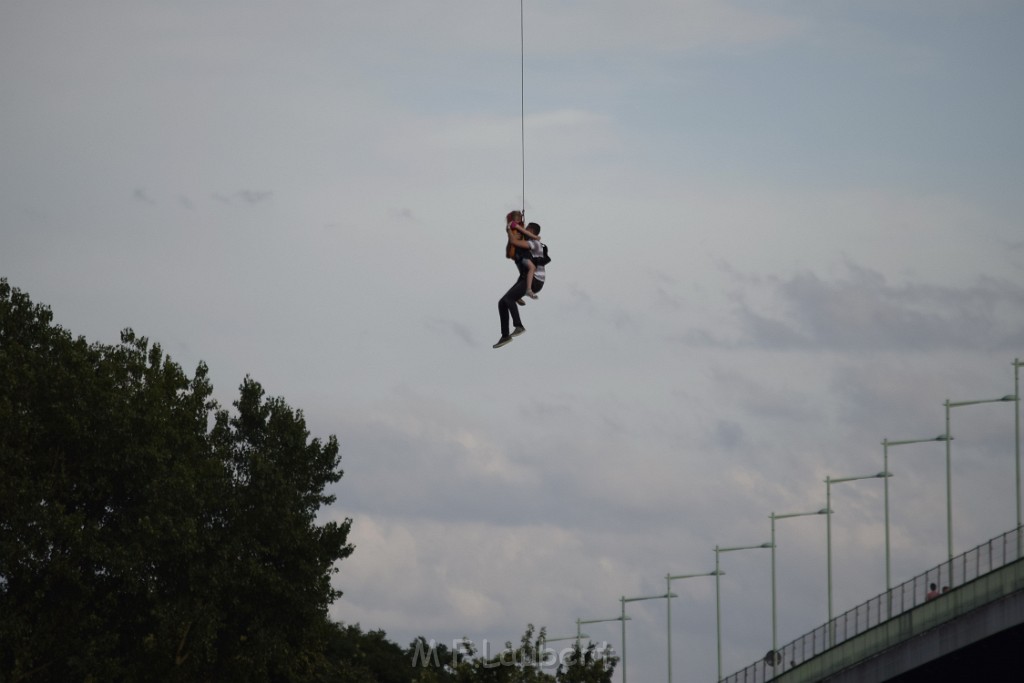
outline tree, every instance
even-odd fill
[[[580,644],[576,642],[569,656],[568,661],[560,663],[556,676],[557,683],[611,683],[612,678],[618,658],[610,653],[610,649],[607,645],[602,649],[598,649],[594,643],[589,643],[585,651],[581,650]]]
[[[310,439],[301,411],[294,411],[280,398],[266,398],[258,382],[245,377],[232,415],[214,402],[206,366],[200,363],[191,379],[156,345],[126,329],[118,345],[90,344],[53,324],[51,311],[0,279],[0,681],[222,680],[277,681],[317,680],[334,666],[323,656],[331,637],[325,609],[340,594],[329,585],[336,563],[353,552],[347,541],[351,520],[316,524],[317,510],[334,501],[324,490],[342,477],[337,439]]]
[[[281,398],[264,399],[263,387],[248,377],[242,384],[235,417],[223,410],[217,411],[210,439],[218,460],[226,465],[229,474],[228,491],[221,528],[224,533],[218,559],[224,566],[227,584],[221,594],[230,599],[223,612],[228,628],[218,643],[218,678],[253,681],[267,671],[288,681],[295,677],[309,628],[325,615],[328,605],[341,594],[330,587],[330,573],[334,562],[348,556],[353,549],[345,544],[350,522],[315,525],[315,515],[321,506],[333,502],[333,497],[322,494],[325,487],[340,478],[337,440],[332,435],[326,444],[309,437],[301,412],[294,412]]]
[[[540,645],[545,637],[545,631],[542,627],[535,638],[535,627],[529,623],[518,646],[514,648],[511,641],[506,642],[503,650],[496,654],[483,651],[482,656],[474,657],[476,653],[470,648],[457,670],[457,680],[461,683],[553,683],[553,677],[541,671],[544,663]]]
[[[467,667],[466,661],[472,656],[473,652],[457,647],[450,649],[442,643],[436,643],[419,636],[411,643],[405,652],[405,656],[412,666],[412,675],[410,679],[412,683],[453,683],[458,680],[458,671]]]

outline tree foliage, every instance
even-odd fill
[[[556,676],[557,683],[611,683],[612,678],[618,658],[611,654],[610,649],[607,645],[602,648],[591,642],[586,649],[581,648],[580,644],[576,643],[567,659],[559,664]]]
[[[316,523],[317,510],[334,500],[324,490],[342,476],[337,439],[310,439],[301,411],[294,411],[280,398],[267,398],[258,382],[246,377],[232,413],[216,405],[206,365],[200,364],[191,378],[156,345],[126,329],[118,345],[90,344],[53,323],[51,311],[0,279],[0,681],[233,680],[260,681],[310,680],[332,667],[324,654],[332,636],[325,609],[340,594],[329,585],[335,564],[353,551],[346,541],[351,521]]]
[[[340,594],[329,582],[338,562],[353,552],[347,541],[351,521],[317,523],[317,513],[334,499],[324,491],[341,477],[338,441],[311,438],[302,415],[280,398],[267,397],[259,383],[246,376],[230,411],[217,404],[206,366],[200,363],[191,377],[150,341],[125,329],[118,345],[92,344],[54,324],[50,310],[0,279],[0,683],[93,683],[117,681],[316,683],[609,683],[616,660],[589,647],[555,663],[543,643],[545,630],[528,626],[518,646],[507,642],[502,652],[477,652],[471,641],[449,648],[418,637],[406,650],[387,640],[385,633],[330,622],[326,609]]]
[[[476,643],[466,639],[451,651],[438,644],[432,661],[428,655],[431,647],[422,637],[414,641],[407,652],[415,666],[420,666],[411,681],[417,683],[610,683],[617,660],[606,648],[599,648],[592,642],[583,650],[577,642],[573,648],[559,652],[548,646],[544,627],[537,631],[531,623],[527,628],[517,646],[507,641],[502,651],[478,650]]]

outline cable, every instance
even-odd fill
[[[526,203],[526,194],[525,187],[526,181],[525,158],[525,60],[524,37],[524,11],[523,13],[524,0],[520,0],[520,21],[521,29],[520,34],[521,50],[521,140],[522,194],[522,207],[523,219],[525,223]]]

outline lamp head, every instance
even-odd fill
[[[952,402],[948,399],[944,402],[947,408],[964,406],[1000,402],[1015,402],[1018,398],[1014,395],[1006,395],[1000,398]]]

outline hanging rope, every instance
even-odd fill
[[[524,38],[524,11],[523,13],[524,0],[520,0],[520,15],[521,33],[520,38],[521,46],[521,140],[522,194],[522,211],[525,222],[526,204],[525,179],[526,179],[525,162],[525,61]]]

